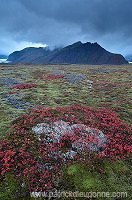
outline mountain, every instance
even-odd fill
[[[7,59],[9,57],[6,55],[1,54],[0,57],[0,59]]]
[[[56,51],[57,50],[52,51],[47,47],[42,48],[44,47],[35,48],[33,47],[29,47],[27,48],[26,48],[20,51],[16,51],[10,54],[8,58],[8,61],[11,61],[15,63],[25,62],[28,63],[35,63],[33,62],[37,59],[41,59],[41,57],[44,57]]]
[[[130,55],[125,56],[125,58],[128,62],[132,62],[132,54],[128,54]]]
[[[85,43],[81,43],[80,41],[66,47],[60,49],[56,49],[52,51],[48,48],[47,47],[43,48],[33,48],[35,47],[26,48],[20,51],[13,52],[13,53],[9,55],[8,60],[17,63],[22,62],[40,64],[49,64],[47,63],[54,64],[103,64],[115,64],[119,65],[120,64],[124,64],[128,63],[122,55],[118,54],[111,53],[107,51],[103,48],[97,43],[91,43],[89,42]]]

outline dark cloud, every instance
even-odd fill
[[[0,0],[0,54],[5,52],[9,53],[17,49],[23,48],[25,44],[26,45],[33,45],[39,43],[48,45],[52,46],[64,46],[80,40],[84,42],[90,41],[93,42],[97,41],[99,43],[105,48],[110,51],[125,54],[123,55],[132,53],[132,21],[131,23],[132,15],[131,9],[132,5],[132,0]]]

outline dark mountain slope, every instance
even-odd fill
[[[29,47],[27,48],[26,48],[20,51],[16,51],[9,55],[8,60],[9,61],[11,61],[17,63],[21,62],[34,63],[34,61],[37,57],[37,59],[48,55],[52,53],[53,51],[52,52],[49,48],[45,47],[45,48],[40,47],[40,48]]]
[[[45,48],[27,48],[21,51],[12,53],[9,57],[8,59],[9,61],[18,62],[28,62],[42,64],[40,63],[48,64],[46,63],[57,64],[61,64],[65,63],[70,64],[117,64],[126,64],[127,62],[123,56],[119,54],[110,53],[103,48],[97,43],[92,43],[88,42],[83,44],[79,41],[80,42],[75,43],[64,48],[51,51],[49,49]]]

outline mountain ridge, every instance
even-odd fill
[[[55,50],[50,50],[50,48],[46,47],[42,48],[42,47],[37,48],[33,47],[29,47],[24,49],[20,51],[16,51],[9,55],[8,60],[17,63],[21,62],[39,64],[118,64],[116,65],[124,64],[128,63],[125,59],[121,54],[116,54],[109,52],[99,45],[97,42],[93,43],[87,42],[88,43],[83,43],[79,41],[75,43],[67,46],[63,48],[53,49]]]

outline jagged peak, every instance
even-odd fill
[[[84,44],[80,41],[75,42],[77,43],[73,43],[76,44]]]
[[[80,41],[79,41],[74,43],[70,46],[80,45],[84,44]]]

